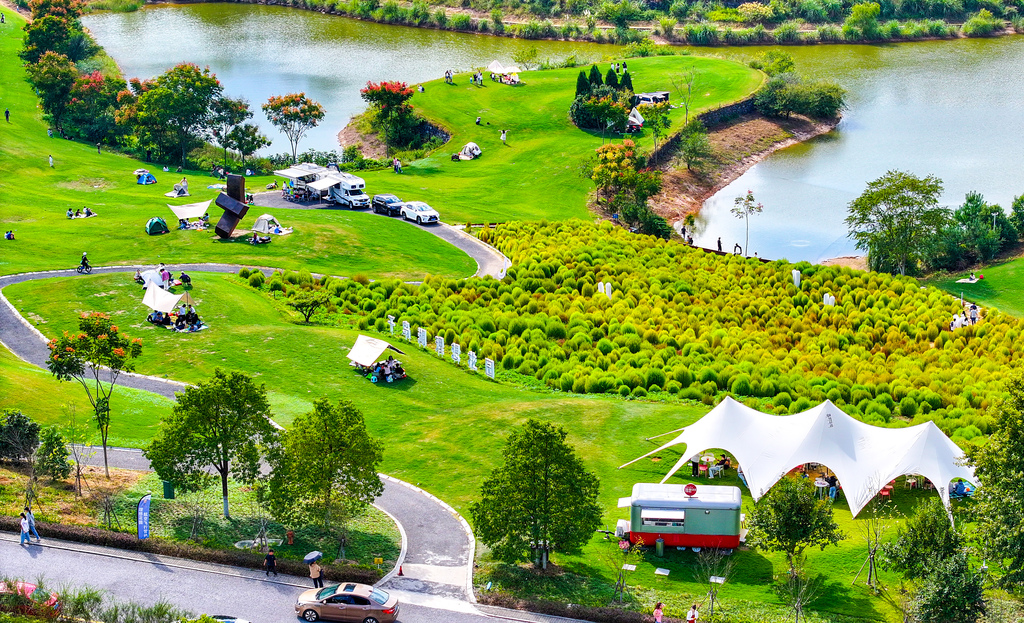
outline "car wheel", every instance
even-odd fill
[[[368,617],[363,620],[363,623],[378,623],[377,619],[373,617]]]
[[[314,623],[319,620],[320,617],[316,611],[311,609],[306,609],[302,614],[302,618],[306,621],[310,623]]]
[[[422,219],[419,217],[417,217],[416,220],[417,224],[422,226]]]

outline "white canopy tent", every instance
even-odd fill
[[[156,269],[152,269],[141,272],[141,276],[143,280],[142,285],[147,291],[151,289],[160,289],[164,287],[164,282],[160,274],[160,271]],[[155,288],[151,288],[150,286],[156,286]]]
[[[492,73],[499,74],[506,73],[506,69],[498,60],[494,60],[489,64],[487,66],[487,70]]]
[[[257,218],[252,229],[255,232],[264,234],[277,233],[289,233],[293,230],[285,228],[278,222],[276,218],[269,214],[264,214]]]
[[[964,453],[932,422],[905,428],[882,428],[863,423],[846,414],[829,401],[803,412],[787,416],[777,416],[760,412],[727,397],[715,408],[671,441],[622,467],[676,445],[686,444],[686,451],[664,478],[663,483],[684,465],[692,455],[715,447],[731,452],[741,466],[755,502],[794,467],[810,462],[822,464],[832,470],[840,481],[852,512],[855,517],[887,483],[902,475],[922,475],[934,484],[944,504],[949,505],[948,484],[955,478],[962,478],[976,484],[973,469],[962,464]]]
[[[627,123],[633,125],[642,126],[645,120],[641,114],[635,106],[629,113]]]
[[[468,142],[462,149],[459,154],[459,158],[462,160],[471,160],[481,155],[482,149],[474,142]]]
[[[159,311],[164,313],[168,313],[175,309],[180,303],[187,304],[195,304],[187,292],[180,294],[174,294],[158,287],[156,288],[147,288],[142,302],[146,306],[155,311]]]
[[[183,219],[187,220],[193,218],[198,218],[202,216],[207,212],[213,199],[207,201],[176,206],[167,204],[178,219]]]
[[[359,335],[354,345],[351,349],[348,355],[349,359],[359,365],[369,367],[376,363],[377,361],[386,350],[391,349],[401,354],[405,354],[384,340],[363,335]]]

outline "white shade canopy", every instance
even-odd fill
[[[848,415],[829,401],[803,412],[787,416],[777,416],[760,412],[727,397],[715,408],[671,441],[623,466],[679,444],[686,444],[686,451],[661,482],[666,481],[687,462],[690,456],[709,449],[721,448],[732,454],[742,468],[755,502],[793,468],[808,462],[819,463],[831,469],[839,479],[853,515],[857,515],[885,485],[900,475],[922,475],[934,484],[945,505],[949,505],[948,485],[954,478],[962,478],[976,484],[973,469],[962,464],[965,453],[931,422],[904,428],[881,428],[864,423]]]
[[[146,295],[142,297],[142,304],[154,311],[162,312],[166,314],[174,310],[179,304],[190,305],[195,305],[187,291],[181,294],[173,294],[161,288],[146,288]]]
[[[207,201],[176,206],[168,204],[169,207],[178,219],[185,219],[198,218],[207,212],[213,199]]]
[[[381,356],[386,350],[391,349],[401,354],[405,354],[384,340],[363,335],[359,335],[354,345],[351,349],[348,358],[357,364],[368,367],[373,365]]]
[[[493,73],[500,74],[505,73],[506,69],[499,61],[495,60],[487,65],[487,70]]]

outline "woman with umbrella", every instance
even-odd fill
[[[323,557],[322,553],[318,551],[314,551],[307,554],[304,558],[304,562],[309,565],[310,576],[313,581],[314,588],[323,588],[323,573],[322,568],[317,562]]]

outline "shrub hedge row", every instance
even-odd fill
[[[435,335],[499,362],[502,368],[539,379],[554,390],[578,393],[615,393],[636,398],[663,391],[710,404],[725,394],[756,402],[776,413],[795,413],[827,398],[869,424],[901,426],[932,420],[960,443],[987,433],[992,420],[984,411],[1003,397],[1003,379],[1020,361],[1021,322],[991,309],[977,326],[948,331],[949,320],[961,309],[958,300],[933,288],[920,288],[914,279],[785,261],[765,263],[736,256],[720,257],[674,242],[632,234],[610,225],[570,221],[559,223],[510,223],[479,233],[514,262],[504,280],[430,278],[420,286],[390,280],[364,284],[340,280],[329,285],[337,306],[345,312],[363,314],[358,326],[385,332],[387,315],[427,330],[432,344]],[[615,293],[611,299],[597,291],[598,282],[610,283]],[[793,284],[793,269],[803,271],[800,289]],[[835,307],[822,304],[825,293],[836,297]]]
[[[207,548],[188,543],[176,542],[157,537],[140,540],[133,533],[117,532],[95,527],[37,522],[36,527],[42,538],[52,538],[87,544],[170,556],[204,562],[254,569],[262,569],[263,555],[241,550],[223,550]],[[349,581],[372,584],[381,578],[381,573],[373,568],[322,563],[327,581]],[[277,568],[280,573],[302,577],[308,576],[308,567],[301,561],[278,559]],[[0,516],[0,530],[20,532],[20,517]]]

